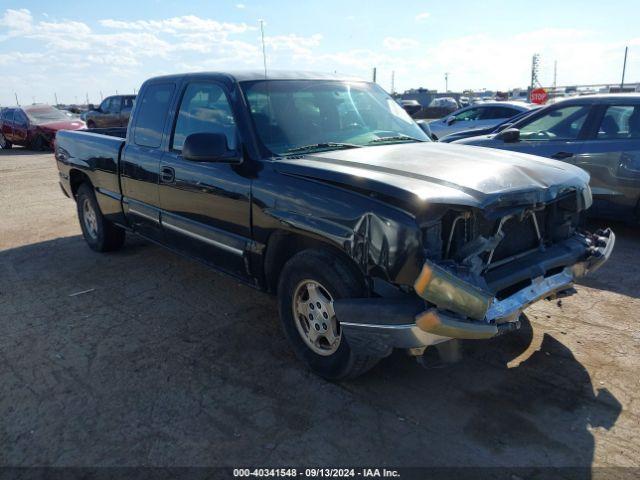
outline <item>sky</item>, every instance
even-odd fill
[[[396,91],[420,87],[444,91],[447,72],[449,90],[524,88],[530,83],[531,55],[540,53],[540,82],[548,87],[553,82],[554,61],[557,61],[557,85],[620,82],[625,46],[629,46],[626,81],[640,81],[640,29],[636,28],[640,12],[640,2],[622,0],[609,4],[593,0],[571,1],[458,1],[298,0],[173,1],[147,0],[95,2],[0,0],[0,105],[15,104],[15,93],[22,104],[34,102],[59,103],[99,102],[102,95],[133,92],[149,77],[177,72],[263,69],[260,20],[264,20],[267,68],[334,72],[371,79],[373,66],[377,67],[377,82],[389,92],[394,71]]]

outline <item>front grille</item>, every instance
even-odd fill
[[[504,220],[500,217],[489,219],[485,218],[480,211],[467,214],[456,212],[450,212],[442,219],[442,258],[446,260],[452,260],[458,263],[464,261],[478,241],[478,237],[490,238],[495,236],[502,221],[501,232],[505,235],[493,252],[487,251],[480,254],[480,258],[486,266],[490,259],[492,265],[536,249],[542,244],[549,245],[570,237],[574,232],[577,225],[578,215],[572,203],[567,201],[568,195],[541,208],[526,210]],[[534,214],[537,221],[538,230],[532,218]]]
[[[495,250],[492,257],[492,262],[496,262],[515,255],[534,249],[539,246],[540,242],[536,230],[534,221],[532,215],[527,215],[527,217],[522,219],[518,218],[510,218],[502,225],[503,239],[498,245]],[[536,212],[537,216],[544,212]],[[537,218],[539,226],[541,218]]]

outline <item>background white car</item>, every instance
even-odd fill
[[[452,133],[473,128],[487,128],[498,124],[524,111],[531,109],[533,105],[522,102],[504,101],[497,102],[486,102],[479,104],[469,106],[458,110],[440,119],[435,120],[429,123],[429,127],[432,133],[437,139]]]

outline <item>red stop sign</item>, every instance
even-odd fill
[[[531,102],[537,104],[542,104],[546,103],[548,99],[548,95],[545,89],[543,88],[538,88],[531,91]]]

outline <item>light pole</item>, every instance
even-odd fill
[[[629,46],[625,47],[625,51],[624,58],[622,75],[620,87],[622,89],[624,85],[624,81],[626,69],[627,57],[628,51],[628,47]]]

